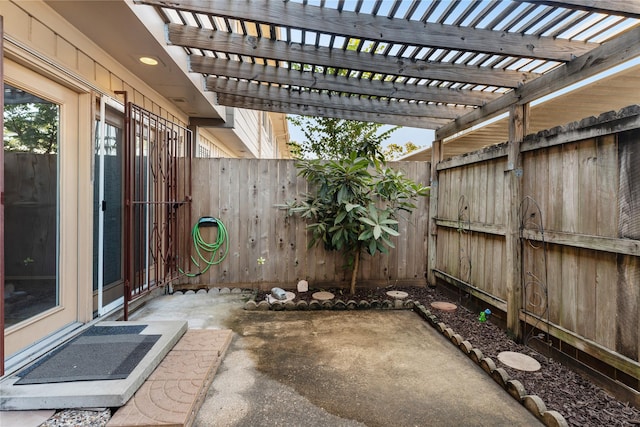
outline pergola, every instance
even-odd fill
[[[191,116],[195,125],[220,126],[226,121],[210,104],[292,114],[343,118],[436,130],[436,141],[445,142],[438,157],[467,153],[497,141],[509,140],[509,120],[502,116],[515,106],[528,106],[527,130],[534,132],[639,102],[640,64],[627,62],[640,55],[640,2],[631,0],[302,0],[129,0],[125,2],[97,1],[84,2],[50,1],[49,5],[103,46],[106,50]],[[625,63],[627,68],[604,79],[538,105],[547,96]],[[165,66],[160,70],[141,69],[134,56],[154,50]],[[412,160],[431,160],[431,149],[412,156]]]
[[[164,22],[166,45],[183,48],[189,71],[203,76],[205,90],[215,93],[217,102],[225,106],[303,115],[331,117],[433,129],[437,138],[430,149],[420,154],[432,162],[430,212],[438,212],[438,163],[447,156],[471,152],[489,144],[509,140],[507,167],[507,202],[517,207],[522,199],[520,143],[528,132],[542,130],[639,102],[640,5],[637,1],[549,0],[438,1],[434,0],[358,1],[296,1],[178,0],[140,0],[135,3],[152,6]],[[517,307],[521,296],[518,285],[521,278],[517,209],[510,209],[505,228],[507,307]],[[435,283],[436,238],[431,232],[428,239],[428,283]],[[518,337],[519,311],[507,310],[507,328]],[[581,88],[570,87],[586,79],[598,77],[620,65],[622,70]],[[574,89],[544,103],[545,98],[567,88]],[[435,228],[436,220],[433,216],[430,224]]]
[[[143,0],[136,2],[154,6],[166,24],[166,43],[183,47],[188,56],[189,71],[203,75],[206,90],[214,92],[221,105],[276,112],[360,120],[436,130],[436,139],[446,142],[442,150],[449,155],[472,151],[499,137],[509,139],[507,118],[469,133],[465,131],[518,105],[525,105],[561,89],[598,74],[640,55],[640,3],[632,0],[603,1],[585,0],[551,1],[532,0],[452,1],[424,0],[329,1]],[[537,131],[638,102],[640,66],[636,65],[607,80],[576,91],[535,110],[528,121],[528,130]]]

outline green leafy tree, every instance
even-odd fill
[[[398,214],[402,211],[410,213],[415,207],[414,202],[418,196],[428,196],[429,188],[413,182],[402,174],[387,167],[378,160],[360,156],[354,152],[344,158],[325,161],[318,159],[301,160],[297,162],[298,173],[307,180],[313,192],[305,195],[298,200],[290,201],[280,207],[287,209],[290,215],[298,215],[308,221],[307,229],[313,234],[308,247],[322,244],[325,249],[342,251],[347,257],[347,265],[352,267],[350,287],[351,294],[355,293],[361,254],[365,251],[371,255],[388,252],[388,248],[395,248],[392,238],[398,236]]]
[[[58,105],[50,103],[18,103],[5,105],[4,114],[4,148],[8,151],[15,151],[30,152],[42,154],[57,153],[58,137]]]
[[[385,149],[383,150],[383,154],[387,160],[397,159],[405,155],[417,150],[421,148],[421,147],[414,144],[414,143],[410,141],[402,145],[396,144],[394,143],[387,145]]]
[[[296,158],[313,158],[337,160],[345,157],[354,151],[358,156],[372,159],[385,160],[382,151],[382,144],[398,127],[393,127],[381,133],[382,124],[332,118],[300,116],[289,116],[288,121],[301,129],[305,137],[305,141],[290,143],[292,147],[292,152]]]

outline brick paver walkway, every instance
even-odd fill
[[[222,359],[231,341],[232,330],[203,330],[190,329],[185,334],[130,400],[116,412],[107,425],[109,427],[142,426],[191,426]]]

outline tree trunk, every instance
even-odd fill
[[[358,272],[359,268],[360,253],[361,253],[360,249],[358,249],[355,254],[354,264],[353,268],[352,273],[350,288],[350,294],[353,295],[355,294],[356,282]]]

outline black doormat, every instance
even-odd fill
[[[160,335],[139,335],[146,325],[125,325],[121,326],[92,326],[77,337],[48,354],[16,375],[22,378],[14,384],[20,385],[81,381],[124,379],[129,375],[160,337]]]

